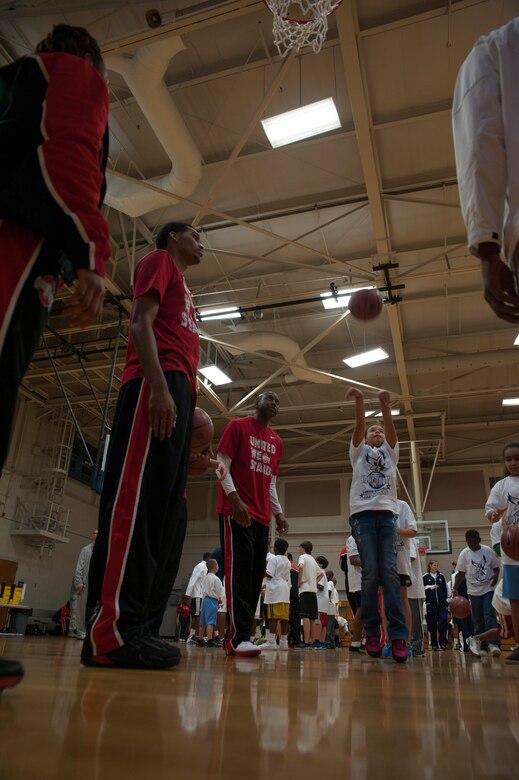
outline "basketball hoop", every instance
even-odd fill
[[[337,9],[342,0],[294,0],[263,0],[274,16],[273,29],[274,42],[281,57],[285,57],[288,52],[293,49],[298,51],[305,46],[311,46],[315,53],[319,53],[324,42],[328,27],[327,17]],[[290,15],[290,6],[299,6],[302,18],[296,18]]]
[[[428,547],[424,546],[419,546],[418,549],[419,555],[423,557],[426,556],[428,549]]]

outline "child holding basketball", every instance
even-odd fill
[[[506,472],[505,477],[495,484],[490,493],[485,509],[487,518],[492,524],[501,521],[503,531],[511,525],[519,525],[519,442],[510,442],[503,448],[503,455]],[[511,615],[515,638],[519,638],[519,560],[512,559],[501,547],[501,558],[503,566],[503,596],[510,601]],[[519,663],[519,647],[518,646],[506,660],[507,663]]]
[[[366,651],[371,657],[380,657],[382,650],[380,631],[381,619],[377,600],[378,585],[382,584],[392,655],[395,661],[403,663],[408,659],[407,639],[408,631],[402,606],[396,556],[396,518],[398,511],[396,488],[396,470],[398,459],[398,440],[391,413],[389,392],[383,390],[378,394],[384,425],[372,424],[365,431],[365,415],[363,394],[359,388],[350,388],[345,398],[355,400],[355,427],[350,447],[350,458],[353,469],[353,474],[350,492],[350,520],[353,536],[357,544],[362,566],[362,620],[367,638]]]

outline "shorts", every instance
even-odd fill
[[[200,613],[201,603],[202,599],[199,597],[195,597],[191,599],[191,616],[194,617],[198,617]]]
[[[308,618],[311,620],[318,620],[318,614],[317,594],[313,592],[302,592],[299,597],[299,613],[301,618]]]
[[[401,587],[409,588],[412,584],[412,580],[408,574],[399,574],[400,586]]]
[[[327,625],[328,618],[328,614],[323,612],[319,612],[319,621],[321,625],[322,626],[326,627]]]
[[[503,564],[503,597],[513,600],[519,600],[519,565],[511,565]]]
[[[269,620],[278,620],[289,621],[290,613],[290,605],[287,603],[275,603],[265,605],[267,609],[267,616]]]
[[[217,599],[205,596],[202,601],[202,606],[200,614],[200,627],[215,626],[216,624],[218,603]]]

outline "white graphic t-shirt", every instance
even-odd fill
[[[469,595],[480,596],[485,594],[493,590],[495,586],[491,584],[494,574],[494,568],[499,568],[499,562],[493,550],[489,547],[485,545],[481,545],[479,550],[474,551],[467,547],[460,553],[456,567],[456,571],[465,573],[467,584],[467,591]]]
[[[352,481],[350,491],[350,515],[363,511],[390,511],[397,515],[398,509],[396,491],[396,470],[399,454],[398,442],[393,450],[386,441],[381,447],[372,447],[363,442],[355,448],[351,441],[349,454],[353,469]]]
[[[350,557],[359,556],[357,544],[351,534],[346,541],[346,549],[348,560],[348,585],[349,589],[353,594],[362,590],[361,578],[361,567],[353,565],[350,561]]]
[[[507,510],[503,517],[507,519],[510,524],[519,524],[519,477],[508,476],[495,484],[491,491],[485,507],[485,512],[487,516],[490,511],[506,506]],[[502,564],[519,566],[519,562],[507,556],[501,547]],[[492,545],[500,541],[500,537],[495,541],[492,540]],[[494,527],[499,524],[493,524]]]
[[[270,576],[266,578],[266,582],[264,604],[279,604],[284,603],[288,604],[290,600],[290,560],[284,555],[272,555],[267,559],[266,572]]]
[[[397,562],[397,568],[398,574],[408,575],[411,578],[411,557],[416,557],[415,546],[412,537],[402,537],[397,535],[396,540]],[[404,529],[412,528],[417,531],[417,524],[413,512],[405,501],[398,499],[398,506],[397,527]]]

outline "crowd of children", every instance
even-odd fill
[[[424,608],[431,650],[446,650],[451,637],[453,650],[464,650],[479,658],[500,655],[500,638],[518,636],[519,563],[500,551],[499,541],[503,524],[519,522],[519,443],[511,443],[503,450],[507,475],[492,490],[485,509],[491,525],[491,547],[481,544],[480,532],[470,528],[465,535],[467,546],[454,562],[450,583],[440,571],[438,561],[430,560],[423,576],[416,543],[417,523],[409,505],[397,497],[398,442],[390,410],[389,393],[378,394],[384,425],[371,424],[366,431],[363,394],[354,387],[346,396],[355,400],[356,423],[350,448],[350,458],[353,470],[350,498],[350,522],[352,530],[341,553],[340,566],[347,574],[347,592],[353,615],[349,653],[365,653],[374,658],[391,656],[398,663],[424,655]],[[294,648],[332,649],[340,645],[339,636],[349,631],[347,621],[340,615],[337,582],[324,554],[314,557],[312,541],[302,541],[296,566],[285,539],[280,537],[267,555],[262,591],[250,640],[260,645],[262,652]],[[187,591],[196,599],[195,619],[200,614],[196,645],[210,647],[222,644],[223,622],[218,625],[219,640],[215,638],[218,609],[225,621],[224,589],[217,575],[218,562],[205,556],[206,561],[196,566]],[[459,594],[469,598],[472,614],[465,618],[450,617],[448,602]],[[186,639],[189,619],[189,598],[185,597],[177,608],[181,640]],[[519,662],[519,647],[506,660]],[[496,587],[500,573],[499,556],[503,563],[503,581]]]

